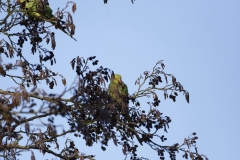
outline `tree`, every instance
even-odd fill
[[[34,150],[38,150],[44,154],[49,153],[61,159],[93,159],[94,156],[85,154],[79,151],[74,142],[74,139],[66,139],[65,146],[60,146],[58,142],[58,138],[73,133],[76,139],[82,137],[86,142],[85,146],[93,146],[95,142],[100,142],[103,151],[107,149],[109,141],[113,141],[114,145],[121,145],[123,154],[134,159],[146,159],[148,158],[138,157],[137,150],[141,145],[146,144],[158,154],[161,160],[169,154],[171,160],[176,159],[176,153],[183,154],[183,158],[189,158],[199,160],[207,157],[197,152],[196,141],[198,138],[194,132],[181,143],[177,143],[166,146],[160,144],[168,139],[162,135],[158,135],[160,130],[168,131],[171,118],[164,115],[158,108],[160,102],[159,93],[163,92],[164,99],[171,99],[174,103],[180,91],[184,93],[186,101],[189,103],[189,92],[183,88],[182,84],[171,74],[165,73],[163,61],[159,61],[153,66],[152,71],[145,71],[137,79],[135,83],[139,88],[134,94],[127,96],[128,110],[128,115],[121,110],[122,106],[116,105],[107,90],[107,85],[115,72],[109,68],[98,66],[98,61],[94,55],[86,58],[80,57],[73,58],[70,63],[72,68],[76,73],[77,79],[73,82],[71,86],[66,86],[66,78],[58,72],[50,70],[48,64],[54,65],[56,62],[54,55],[54,50],[56,46],[55,34],[53,31],[52,24],[57,29],[63,30],[73,36],[75,32],[75,27],[71,14],[64,9],[59,9],[55,15],[56,21],[55,25],[43,18],[36,19],[25,13],[31,11],[27,10],[23,13],[21,6],[14,1],[0,1],[1,10],[4,14],[0,24],[1,35],[5,36],[0,42],[0,51],[1,55],[0,64],[0,71],[1,79],[11,79],[15,86],[6,86],[0,90],[0,127],[1,131],[0,136],[0,156],[6,159],[16,159],[24,152],[31,152],[34,160]],[[48,93],[38,87],[40,83],[45,83],[53,92],[57,82],[56,77],[60,77],[65,88],[63,92],[54,94]],[[63,120],[67,121],[69,125],[67,130],[62,130],[55,124],[54,117],[61,114]],[[31,62],[28,54],[24,50],[30,45],[31,52],[35,57],[38,56],[39,62]],[[139,100],[144,97],[151,97],[151,101],[146,102],[150,109],[146,111],[141,108],[146,104],[140,104]],[[67,5],[72,4],[72,11],[76,11],[76,4],[68,1]],[[37,120],[41,120],[41,126],[33,126],[29,123],[33,122],[37,125]],[[22,27],[21,31],[16,31],[15,26]],[[66,97],[66,93],[71,93],[72,97]],[[61,149],[55,152],[54,148]],[[41,0],[42,4],[47,2]],[[170,83],[167,81],[171,79]],[[24,139],[26,143],[23,144]]]

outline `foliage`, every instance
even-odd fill
[[[99,141],[103,151],[107,149],[109,141],[113,141],[113,144],[122,146],[122,151],[124,155],[128,156],[132,159],[146,159],[148,158],[138,157],[137,152],[138,145],[147,144],[151,149],[155,150],[161,159],[169,155],[171,160],[176,159],[176,154],[182,151],[184,159],[189,157],[195,160],[207,159],[207,157],[198,153],[196,145],[197,136],[195,132],[189,136],[180,144],[176,143],[168,146],[162,146],[159,141],[163,142],[167,140],[163,135],[159,135],[159,130],[163,130],[167,133],[172,118],[163,115],[158,108],[160,103],[159,92],[163,92],[164,99],[170,99],[175,102],[179,92],[183,92],[186,100],[189,104],[189,94],[172,74],[168,74],[164,72],[165,64],[161,61],[157,62],[151,71],[146,71],[137,79],[135,83],[138,87],[137,91],[133,94],[127,97],[128,109],[129,110],[127,115],[120,110],[121,106],[116,105],[107,91],[106,87],[114,73],[111,69],[101,66],[93,70],[91,65],[97,67],[99,62],[94,55],[88,58],[78,57],[74,58],[70,63],[72,68],[76,73],[77,78],[70,87],[66,88],[62,93],[50,94],[39,88],[38,84],[45,82],[48,87],[52,90],[57,85],[56,76],[60,77],[64,86],[66,85],[66,80],[63,75],[53,71],[48,68],[46,62],[50,62],[53,66],[56,62],[53,51],[56,46],[55,33],[51,31],[52,29],[47,20],[43,18],[37,20],[22,14],[20,5],[12,1],[8,0],[4,1],[0,1],[0,11],[5,14],[0,23],[0,30],[1,35],[5,35],[5,39],[0,39],[0,71],[1,79],[5,78],[9,78],[14,82],[15,86],[8,86],[0,91],[0,156],[6,159],[16,159],[24,152],[31,152],[31,159],[35,159],[34,150],[38,150],[44,154],[49,153],[61,159],[93,159],[94,156],[85,154],[77,149],[73,140],[67,138],[64,146],[59,146],[57,138],[73,133],[76,138],[82,137],[85,141],[85,146],[92,146]],[[75,26],[70,13],[65,11],[67,7],[55,13],[57,21],[56,29],[64,30],[72,36],[75,31]],[[67,130],[63,130],[59,133],[58,126],[55,124],[54,117],[61,114],[63,120],[67,121],[69,125]],[[31,47],[31,52],[35,57],[38,52],[39,63],[31,63],[29,55],[22,50],[30,45]],[[145,103],[150,107],[141,106],[139,100],[143,97],[152,97],[150,102]],[[47,118],[48,122],[42,122],[40,127],[32,126],[31,122],[38,123],[35,121]],[[73,13],[76,9],[76,4],[68,1],[67,5],[72,3]],[[68,93],[72,93],[72,97],[68,98],[63,97]],[[54,150],[53,144],[62,151],[58,152]],[[15,31],[16,26],[22,28],[22,31]],[[25,144],[18,142],[22,139],[25,139]],[[147,111],[143,110],[142,108],[151,108]],[[167,82],[171,77],[171,83]],[[164,83],[162,78],[166,79]],[[48,49],[50,44],[51,49]],[[195,149],[193,152],[191,148]]]

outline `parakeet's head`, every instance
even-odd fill
[[[118,84],[122,84],[122,80],[121,75],[117,74],[115,74],[113,78],[113,82],[117,84],[118,82]]]

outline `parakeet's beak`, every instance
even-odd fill
[[[118,79],[118,83],[121,84],[122,84],[122,80],[120,79]]]

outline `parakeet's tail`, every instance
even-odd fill
[[[71,36],[73,35],[71,35],[67,32],[61,27],[58,27],[58,29],[59,29],[66,34],[76,41],[78,41],[73,37]]]
[[[50,23],[54,26],[55,26],[56,29],[59,29],[66,34],[76,41],[77,41],[74,37],[63,28],[63,26],[58,23],[60,21],[55,17],[50,18],[52,19],[46,19],[45,21],[51,22]]]

